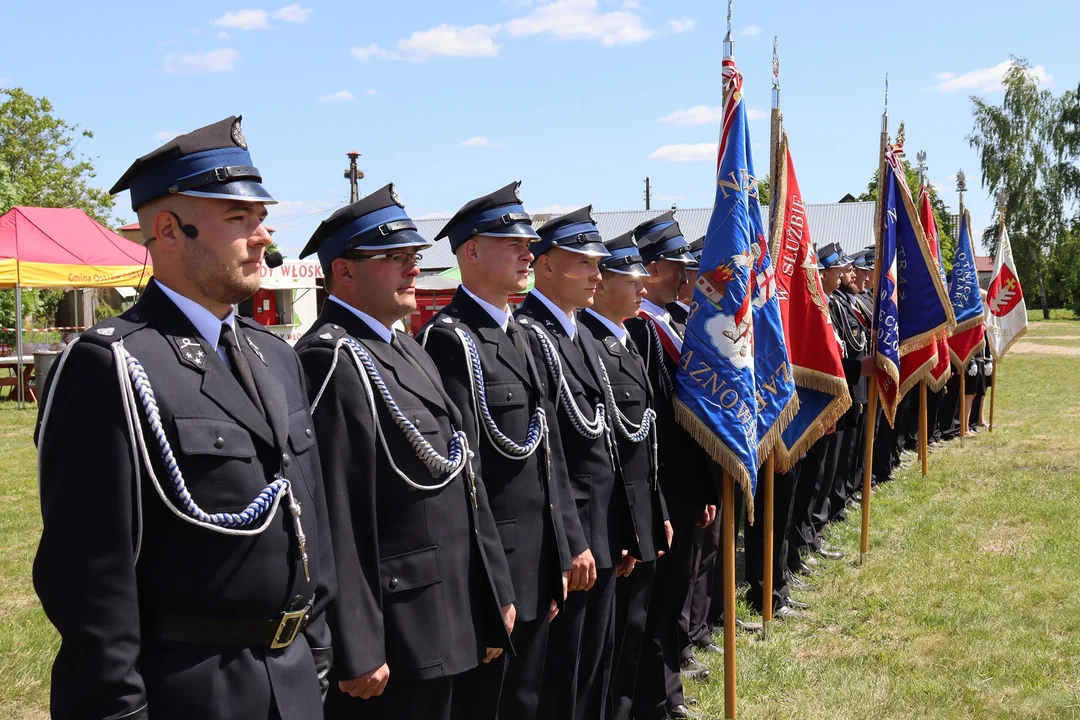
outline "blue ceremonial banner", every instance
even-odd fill
[[[898,309],[897,256],[897,237],[899,218],[897,208],[898,184],[896,174],[890,166],[886,163],[882,191],[878,201],[884,205],[878,217],[882,224],[875,256],[875,298],[873,324],[878,381],[882,408],[890,424],[894,423],[899,385],[900,344]]]
[[[774,276],[760,212],[746,113],[742,98],[742,76],[730,55],[723,60],[724,114],[718,150],[718,165],[715,201],[706,236],[676,380],[675,411],[679,421],[743,489],[751,521],[758,468],[777,443],[780,433],[799,407],[784,342]]]
[[[982,348],[984,337],[984,313],[975,260],[974,246],[970,232],[970,214],[965,210],[961,217],[959,237],[953,263],[952,280],[949,289],[949,297],[956,321],[956,327],[949,339],[950,354],[959,371],[963,372],[974,354]]]
[[[952,326],[955,322],[941,273],[909,188],[903,163],[903,136],[887,153],[887,161],[896,184],[897,221],[896,225],[897,305],[899,336],[899,354],[902,358],[898,377],[899,387],[895,402],[899,402],[908,391],[929,375],[936,363],[937,354],[934,345],[943,330]]]

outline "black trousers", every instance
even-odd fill
[[[450,676],[421,680],[403,677],[395,677],[392,668],[390,677],[382,695],[365,700],[349,696],[332,687],[328,693],[325,706],[325,717],[329,720],[448,720],[452,717],[454,677]]]
[[[547,653],[550,624],[546,614],[530,622],[516,622],[511,638],[516,654],[510,658],[505,651],[499,658],[453,678],[452,720],[494,720],[499,717],[511,720],[533,720],[536,716]]]
[[[606,716],[607,720],[630,720],[650,603],[656,571],[656,560],[637,563],[630,576],[616,579],[615,648],[611,678],[609,711]]]
[[[942,397],[941,392],[930,392],[928,389],[927,396],[927,425],[928,443],[940,440],[941,436],[941,432],[938,426],[937,419]]]
[[[679,630],[680,660],[689,660],[694,646],[704,646],[713,641],[709,619],[722,619],[722,598],[715,590],[722,574],[720,559],[720,506],[718,505],[717,518],[708,528],[694,527],[695,537],[694,556],[692,562],[693,580],[686,597],[680,617]],[[736,512],[740,506],[736,502]]]
[[[942,439],[952,439],[959,435],[959,412],[960,379],[954,367],[953,375],[946,384],[943,397],[939,407],[938,420],[938,426]]]
[[[564,609],[551,623],[548,646],[548,655],[552,661],[545,664],[537,717],[542,720],[602,720],[607,711],[611,670],[614,652],[614,636],[616,601],[616,585],[615,568],[597,569],[597,580],[590,590],[569,593]]]
[[[674,533],[670,552],[656,561],[655,592],[649,605],[645,633],[638,670],[632,714],[636,720],[653,720],[667,717],[667,708],[683,704],[684,699],[680,673],[680,648],[678,638],[678,622],[692,580],[694,539],[692,530],[696,527],[693,517],[672,518]]]
[[[837,424],[836,430],[833,434],[833,442],[828,445],[821,468],[822,478],[817,495],[813,499],[810,510],[810,519],[814,535],[811,545],[814,549],[820,548],[821,534],[830,519],[844,507],[844,490],[850,470],[847,456],[847,449],[854,437],[856,420],[854,416],[845,414]]]
[[[774,497],[772,579],[772,599],[774,611],[785,605],[789,595],[785,571],[787,564],[790,530],[798,477],[797,470],[774,474]],[[762,513],[759,509],[754,526],[747,524],[744,528],[744,550],[746,579],[749,584],[746,601],[759,612],[763,611],[764,543],[764,525]],[[764,487],[763,472],[760,472],[755,497],[755,508],[764,508]]]
[[[788,539],[787,567],[791,571],[796,571],[801,563],[799,552],[812,549],[816,536],[812,521],[812,503],[821,490],[825,468],[826,458],[838,440],[837,432],[822,437],[811,447],[806,456],[799,461],[796,467],[797,479]]]

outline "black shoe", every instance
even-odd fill
[[[808,565],[804,562],[801,562],[797,570],[798,573],[804,575],[808,576],[813,574],[813,569]]]
[[[690,696],[684,695],[684,704],[689,707],[693,707],[699,704],[698,698]]]
[[[704,720],[705,716],[691,709],[684,704],[681,704],[667,710],[667,717],[674,720]]]
[[[786,605],[778,609],[774,614],[774,619],[781,620],[798,620],[807,618],[809,616]]]
[[[808,555],[802,560],[805,564],[811,567],[816,567],[820,565],[819,561],[814,556],[814,554],[820,554],[821,550],[815,550],[813,554]]]
[[[710,669],[694,657],[689,658],[681,663],[681,677],[688,680],[706,680],[711,674]]]
[[[787,606],[792,608],[796,610],[809,610],[811,606],[807,603],[802,602],[789,598],[787,601]]]
[[[793,574],[789,576],[788,581],[789,586],[793,589],[801,591],[813,591],[817,589],[814,585],[810,584]]]
[[[714,642],[709,642],[702,645],[696,645],[697,648],[707,653],[723,654],[724,650]]]
[[[763,624],[759,622],[746,621],[736,618],[736,628],[745,632],[759,632],[763,631]]]
[[[817,556],[829,560],[838,560],[845,557],[845,553],[837,551],[833,551],[822,549],[816,552]]]

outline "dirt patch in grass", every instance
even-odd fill
[[[1001,523],[997,523],[989,528],[983,537],[979,550],[985,554],[1000,556],[1016,555],[1024,551],[1030,538],[1029,534],[1021,528]]]
[[[1019,342],[1011,348],[1011,353],[1033,355],[1056,355],[1063,356],[1080,357],[1080,348],[1074,347],[1056,346],[1023,342]]]

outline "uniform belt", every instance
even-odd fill
[[[228,619],[169,614],[159,615],[144,632],[151,638],[168,642],[234,646],[260,646],[276,649],[288,647],[310,621],[311,604],[299,610],[282,613],[278,618],[270,620]]]

